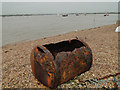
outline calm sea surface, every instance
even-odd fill
[[[89,14],[87,15],[81,15],[77,16],[73,15],[69,15],[68,17],[63,17],[60,15],[52,15],[34,16],[21,16],[3,17],[2,20],[2,45],[10,44],[11,43],[18,42],[24,40],[32,40],[41,38],[51,36],[56,35],[73,31],[77,30],[81,30],[91,28],[97,27],[105,25],[115,24],[118,19],[118,15],[110,14],[109,16],[105,16],[102,14]]]

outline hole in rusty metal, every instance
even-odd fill
[[[46,53],[39,47],[37,47],[38,51],[41,51],[39,52]]]
[[[45,45],[42,45],[45,47],[51,52],[54,57],[55,60],[55,56],[57,55],[57,53],[65,51],[63,52],[70,52],[68,51],[72,52],[75,48],[80,48],[86,45],[83,44],[83,43],[78,40],[75,39],[70,41],[68,40],[69,41],[64,41],[57,43],[53,44],[53,43]]]

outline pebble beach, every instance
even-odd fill
[[[81,74],[81,75],[75,77],[74,79],[67,82],[57,87],[58,88],[116,88],[120,87],[120,73],[118,70],[118,33],[115,32],[115,30],[118,25],[117,24],[113,24],[111,25],[107,25],[99,27],[87,29],[88,30],[82,30],[74,31],[69,33],[61,34],[55,36],[49,37],[45,37],[40,39],[28,41],[24,41],[16,43],[9,44],[2,47],[2,88],[47,88],[42,83],[38,82],[35,78],[32,73],[30,62],[30,55],[33,48],[34,47],[38,45],[42,45],[46,44],[59,42],[61,41],[75,39],[76,37],[79,39],[84,41],[88,44],[92,51],[93,57],[93,61],[92,66],[89,71],[86,72]]]

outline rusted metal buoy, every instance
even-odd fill
[[[79,75],[84,72],[90,69],[90,68],[92,64],[92,52],[89,46],[84,42],[80,40],[72,39],[74,40],[63,41],[58,43],[54,43],[50,44],[37,46],[32,50],[31,57],[31,64],[33,75],[42,83],[46,86],[50,88],[55,88],[59,85],[72,79],[77,75]]]

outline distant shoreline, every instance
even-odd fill
[[[56,14],[16,14],[4,15],[0,15],[0,16],[4,17],[17,16],[35,16],[48,15],[57,15],[59,14],[54,13]],[[66,14],[70,15],[79,14],[107,14],[105,13],[66,13]],[[110,14],[120,14],[120,12],[109,12],[111,13],[107,13]],[[64,13],[62,14],[61,12],[59,15],[63,15]]]

